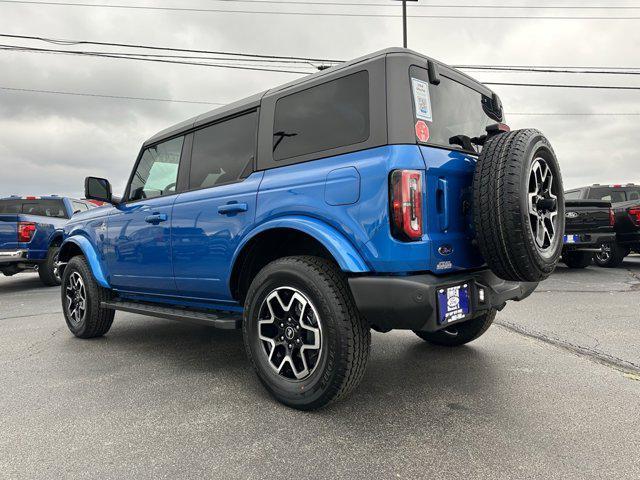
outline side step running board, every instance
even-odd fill
[[[114,300],[115,301],[102,302],[101,307],[115,310],[144,315],[199,324],[206,325],[221,329],[239,329],[241,326],[241,321],[242,317],[240,313],[220,311],[216,313],[203,312],[186,309],[166,307],[137,302]]]

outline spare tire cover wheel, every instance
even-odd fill
[[[487,264],[496,275],[506,280],[517,281],[538,282],[548,277],[556,267],[562,252],[564,228],[564,195],[559,165],[549,141],[537,130],[527,129],[500,134],[487,141],[480,155],[474,178],[474,222],[479,248]]]

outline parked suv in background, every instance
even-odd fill
[[[454,347],[482,336],[507,301],[525,299],[554,269],[561,253],[564,224],[563,188],[557,161],[548,141],[536,130],[507,131],[498,95],[469,77],[431,59],[406,49],[390,49],[363,57],[196,117],[155,135],[144,143],[122,198],[113,197],[109,181],[91,176],[86,181],[86,196],[112,205],[78,215],[67,225],[60,255],[64,270],[61,296],[66,323],[75,336],[89,338],[107,333],[118,310],[208,324],[222,328],[242,328],[247,353],[262,383],[279,401],[299,409],[316,409],[351,392],[363,377],[369,353],[371,328],[384,332],[394,329],[410,329],[427,342]]]
[[[602,251],[594,254],[594,262],[598,265],[604,267],[619,267],[623,262],[625,257],[634,252],[640,253],[640,186],[633,183],[626,184],[602,185],[600,184],[569,190],[565,194],[567,199],[580,199],[603,200],[611,202],[614,216],[614,228],[616,235],[615,242],[603,242]]]
[[[38,271],[41,281],[48,286],[60,285],[60,277],[57,265],[58,251],[63,239],[63,226],[74,213],[86,211],[94,207],[91,203],[80,200],[55,196],[29,197],[12,196],[0,199],[0,273],[10,276],[23,271]]]

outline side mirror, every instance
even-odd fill
[[[112,189],[109,181],[105,179],[96,177],[87,177],[85,180],[85,198],[108,203],[113,203]]]

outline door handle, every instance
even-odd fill
[[[440,227],[441,231],[445,231],[449,228],[448,195],[448,181],[443,178],[438,178],[437,197],[437,207],[439,219]]]
[[[168,220],[168,215],[163,213],[155,213],[151,215],[150,215],[145,218],[145,222],[156,225],[162,222],[164,222]]]
[[[218,213],[225,215],[232,214],[242,212],[246,212],[248,209],[248,205],[245,203],[228,203],[230,204],[223,205],[218,207]]]

